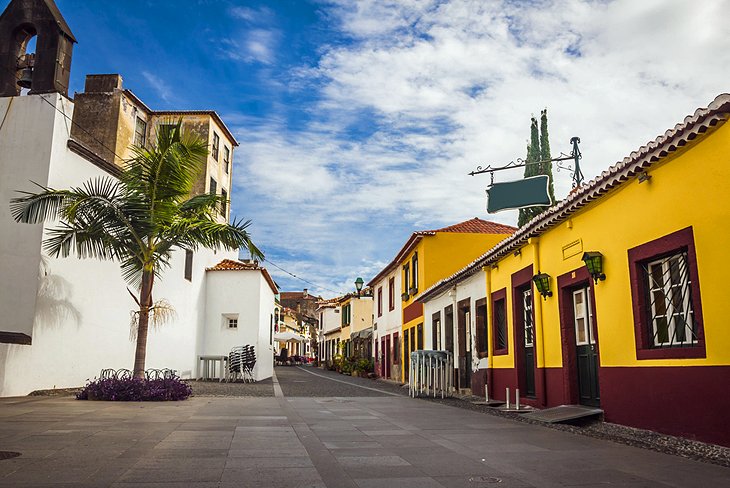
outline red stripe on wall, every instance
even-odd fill
[[[403,311],[404,324],[419,317],[423,316],[423,303],[419,302],[414,302],[406,307]]]

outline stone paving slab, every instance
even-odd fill
[[[503,418],[392,394],[374,392],[355,383],[347,385],[332,381],[326,373],[315,376],[291,367],[281,376],[277,370],[280,397],[196,397],[177,403],[129,403],[81,402],[68,398],[40,398],[27,401],[0,398],[0,448],[22,452],[21,457],[0,461],[0,487],[57,487],[174,488],[178,487],[387,488],[431,487],[466,488],[497,486],[504,488],[627,487],[689,488],[730,486],[730,469]],[[286,392],[299,391],[288,384],[305,375],[315,391],[337,393],[331,397],[287,397]]]

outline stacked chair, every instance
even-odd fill
[[[249,345],[237,346],[233,348],[229,354],[228,363],[229,372],[228,381],[236,381],[240,378],[245,382],[255,382],[253,371],[256,361],[254,346]]]

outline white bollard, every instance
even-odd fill
[[[515,392],[515,409],[518,410],[520,409],[520,402],[519,389],[516,389]]]
[[[506,387],[506,399],[505,408],[508,409],[510,408],[510,391],[509,387]]]

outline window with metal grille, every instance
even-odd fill
[[[506,354],[508,347],[507,322],[506,311],[506,298],[499,298],[493,301],[493,318],[494,344],[495,354]]]
[[[146,142],[146,136],[147,124],[144,120],[139,117],[136,118],[134,141],[134,145],[140,147],[144,147]]]
[[[223,159],[224,165],[224,169],[226,173],[229,173],[230,163],[230,149],[226,146],[224,145]]]
[[[647,297],[647,312],[650,328],[649,333],[652,338],[652,347],[672,347],[696,344],[697,338],[691,296],[691,281],[687,264],[687,256],[685,251],[647,263],[643,267]]]
[[[219,138],[218,134],[214,132],[213,134],[212,155],[215,160],[218,161],[219,155],[220,138]]]
[[[524,341],[525,346],[530,347],[534,345],[534,328],[532,310],[532,290],[529,288],[522,292],[523,308]]]
[[[233,329],[237,328],[238,323],[238,319],[236,318],[228,318],[228,327],[229,329]]]
[[[700,282],[692,227],[688,227],[628,250],[632,302],[637,359],[702,358],[706,357]]]

